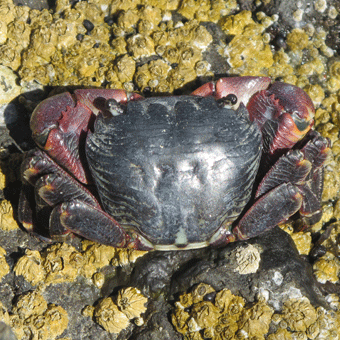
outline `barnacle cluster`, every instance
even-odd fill
[[[200,21],[205,20],[211,15],[214,22],[238,8],[235,0],[204,1],[142,1],[132,1],[128,2],[107,0],[99,1],[78,2],[74,6],[63,0],[57,0],[55,14],[45,10],[40,11],[13,5],[12,0],[3,0],[0,4],[1,29],[0,40],[0,58],[2,66],[1,72],[7,72],[5,78],[12,96],[17,96],[23,89],[15,84],[16,77],[13,71],[18,72],[20,85],[29,88],[44,85],[82,85],[101,86],[106,83],[106,87],[132,89],[134,80],[142,91],[146,86],[152,91],[169,92],[184,85],[199,75],[209,74],[209,65],[203,62],[202,54],[212,41],[212,37],[205,27],[200,25]],[[136,62],[150,58],[154,61],[159,60],[166,64],[166,75],[155,72],[153,63],[136,66]],[[171,10],[177,10],[190,20],[173,22]]]
[[[75,280],[77,276],[81,275],[92,280],[95,285],[99,288],[104,284],[104,275],[100,273],[100,269],[106,266],[111,265],[118,266],[133,262],[140,256],[146,252],[121,249],[117,249],[107,246],[84,240],[82,252],[77,251],[73,246],[63,243],[53,245],[47,248],[41,253],[27,249],[25,253],[17,262],[14,268],[16,275],[21,275],[34,286],[43,281],[45,285],[66,282],[71,282]]]
[[[172,314],[172,321],[177,331],[185,335],[185,339],[193,339],[197,340],[209,338],[214,340],[231,339],[267,339],[271,340],[292,339],[337,339],[340,324],[339,299],[333,303],[335,310],[328,311],[321,307],[314,308],[306,297],[290,299],[284,302],[281,312],[274,312],[273,308],[267,304],[264,296],[259,296],[258,301],[251,304],[247,303],[242,297],[233,294],[227,288],[217,292],[209,285],[201,283],[188,293],[180,295],[179,301],[175,302],[175,308]]]
[[[322,283],[326,283],[328,281],[333,283],[337,283],[339,281],[340,269],[340,261],[337,256],[330,252],[326,252],[326,254],[319,258],[317,260],[313,265],[313,272],[318,281]]]
[[[172,315],[172,321],[177,331],[183,334],[189,339],[202,339],[207,338],[216,339],[229,339],[236,338],[242,335],[246,337],[262,339],[268,331],[272,315],[274,311],[271,307],[267,305],[262,297],[255,303],[251,306],[247,307],[246,302],[242,297],[232,294],[230,290],[226,289],[217,292],[209,285],[201,283],[188,293],[180,295],[179,300],[175,304],[175,309]]]
[[[101,325],[105,330],[111,333],[118,333],[129,326],[132,320],[138,320],[135,324],[143,324],[141,316],[147,309],[145,305],[148,300],[137,288],[130,287],[119,290],[117,298],[108,297],[103,299],[97,304],[95,308],[86,308],[85,312],[87,316],[93,316],[97,323]]]
[[[303,28],[298,28],[294,29],[288,34],[285,42],[287,47],[273,51],[270,47],[270,37],[266,30],[269,27],[278,20],[277,16],[268,17],[262,12],[257,12],[257,21],[252,19],[251,12],[247,11],[243,11],[237,14],[229,16],[222,19],[221,27],[226,33],[232,37],[230,43],[223,49],[222,53],[228,56],[228,61],[231,67],[231,72],[242,75],[260,75],[269,76],[274,79],[280,77],[285,82],[297,85],[305,89],[312,98],[314,102],[320,104],[325,96],[324,91],[320,85],[311,85],[309,81],[308,77],[313,76],[320,77],[324,77],[324,72],[328,67],[326,59],[332,55],[332,50],[325,45],[326,32],[322,30],[315,30],[314,26],[309,25]],[[326,83],[327,88],[333,93],[340,90],[338,76],[337,66],[335,62]]]
[[[31,339],[37,339],[52,340],[62,334],[67,327],[68,323],[68,317],[66,311],[60,306],[47,303],[40,291],[33,291],[20,295],[10,314],[0,303],[0,320],[9,325],[10,325],[18,339],[30,338]]]
[[[275,313],[272,318],[272,324],[271,324],[273,331],[267,338],[268,340],[291,339],[338,339],[339,332],[340,318],[339,310],[326,310],[325,308],[321,307],[314,308],[306,297],[301,297],[288,300],[284,303],[281,313]]]

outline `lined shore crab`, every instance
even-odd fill
[[[27,153],[22,165],[23,188],[19,204],[19,219],[26,228],[34,232],[39,224],[49,223],[49,237],[62,237],[71,233],[111,246],[164,250],[198,248],[210,245],[223,245],[233,241],[254,237],[285,221],[297,213],[310,225],[321,218],[321,199],[324,164],[330,151],[330,141],[312,130],[314,107],[308,95],[296,86],[275,82],[266,77],[232,77],[205,84],[189,95],[145,98],[136,93],[107,89],[81,89],[51,97],[40,103],[33,112],[30,123],[34,139],[39,147]]]

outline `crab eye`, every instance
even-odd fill
[[[311,126],[311,122],[306,120],[307,119],[302,119],[298,116],[298,112],[296,111],[294,111],[291,115],[292,118],[295,124],[299,131],[303,132],[304,131]]]
[[[234,94],[228,94],[228,95],[217,100],[217,103],[223,107],[231,107],[237,104],[238,99],[236,95]]]
[[[108,112],[111,113],[112,116],[116,116],[121,115],[124,113],[124,109],[122,105],[114,99],[108,99],[105,103],[105,107]]]

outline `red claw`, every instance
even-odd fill
[[[33,134],[33,138],[39,146],[43,149],[59,164],[74,175],[77,179],[83,183],[89,183],[86,166],[82,163],[82,157],[79,153],[80,148],[84,143],[87,132],[92,126],[95,117],[100,111],[105,110],[105,102],[109,99],[114,99],[124,104],[131,100],[141,100],[143,97],[135,93],[128,94],[125,90],[102,89],[79,89],[74,91],[74,96],[67,92],[53,96],[40,103],[33,112],[30,126]]]
[[[290,149],[308,133],[314,123],[313,119],[315,114],[315,110],[312,102],[308,95],[301,89],[296,86],[280,82],[275,82],[267,89],[254,94],[250,99],[247,107],[249,114],[251,120],[255,120],[263,133],[269,137],[268,150],[264,150],[271,155],[275,154],[279,155],[285,150]]]

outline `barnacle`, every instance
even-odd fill
[[[233,295],[228,289],[224,289],[217,293],[213,302],[203,299],[208,294],[216,293],[212,287],[206,284],[201,283],[192,291],[188,294],[182,294],[179,299],[175,304],[175,309],[172,315],[172,320],[173,324],[177,330],[188,338],[196,338],[202,335],[206,338],[210,338],[217,340],[239,338],[243,336],[258,338],[262,339],[264,335],[268,332],[271,320],[274,310],[268,305],[262,296],[256,303],[249,307],[245,307],[245,301],[242,297]],[[193,297],[195,290],[202,291],[194,301]]]
[[[48,304],[39,291],[32,292],[29,292],[19,297],[17,302],[13,309],[14,315],[10,315],[10,324],[12,327],[18,338],[22,339],[24,331],[32,334],[32,338],[39,338],[49,340],[55,339],[57,337],[62,334],[67,327],[68,323],[68,319],[66,311],[61,306],[57,306],[53,304]]]
[[[294,232],[294,229],[290,223],[280,225],[280,228],[287,232],[292,238],[299,252],[299,254],[304,255],[308,255],[312,247],[312,240],[311,233],[309,232],[302,232],[304,231],[298,232]]]
[[[32,251],[26,248],[25,255],[20,258],[17,262],[14,268],[14,272],[18,275],[22,275],[25,279],[33,285],[36,285],[41,282],[45,279],[46,273],[42,264],[42,257],[38,251]]]
[[[337,257],[332,254],[331,252],[327,252],[325,255],[320,258],[314,263],[313,268],[314,274],[319,282],[324,283],[328,281],[335,283],[339,281],[340,267],[340,262]]]
[[[240,328],[244,332],[246,332],[248,337],[256,337],[260,338],[264,336],[268,332],[270,323],[271,322],[271,318],[274,312],[273,308],[266,303],[265,299],[261,297],[251,308],[244,308],[241,315],[239,321],[238,319],[238,324]]]
[[[236,258],[237,266],[235,270],[241,274],[247,274],[254,273],[258,270],[260,261],[261,259],[259,250],[255,247],[250,244],[245,247],[239,248],[236,252]]]
[[[182,306],[178,305],[178,302],[176,302],[176,307],[180,307],[175,309],[171,316],[172,322],[177,331],[181,333],[182,334],[187,334],[188,332],[188,321],[190,317],[190,314],[183,309]]]
[[[313,324],[317,319],[317,314],[315,308],[311,305],[309,300],[304,297],[297,299],[291,299],[285,302],[282,309],[282,316],[285,321],[290,329],[290,330],[295,331],[301,331],[305,332],[309,326]]]
[[[3,230],[8,231],[12,230],[20,228],[19,227],[16,221],[13,216],[13,209],[11,203],[7,200],[2,200],[0,203],[0,228]]]
[[[200,283],[192,290],[191,294],[193,303],[197,303],[202,301],[203,299],[207,294],[215,292],[215,290],[209,285],[204,283]]]
[[[285,329],[279,328],[275,333],[268,335],[267,340],[293,340],[293,334],[286,329],[284,328]]]
[[[115,66],[115,70],[117,74],[118,80],[122,83],[133,81],[132,80],[135,73],[136,63],[133,59],[133,58],[127,55],[124,55],[123,57],[118,60]]]
[[[21,93],[21,89],[17,84],[17,77],[13,71],[8,67],[1,65],[0,66],[0,77],[1,81],[0,94],[0,104],[4,104],[9,102]],[[0,57],[1,55],[1,48],[0,50]]]
[[[127,40],[127,48],[128,52],[132,54],[132,55],[135,59],[139,59],[144,57],[148,57],[155,54],[155,49],[153,40],[149,36],[140,34],[138,34],[133,36]]]
[[[1,247],[0,248],[0,282],[2,278],[9,273],[10,269],[5,257],[6,253],[5,249]]]
[[[141,314],[145,312],[147,308],[144,306],[148,299],[136,288],[130,287],[125,289],[121,289],[118,293],[116,305],[111,297],[105,298],[99,302],[93,311],[93,315],[97,323],[101,325],[106,330],[111,333],[118,333],[129,326],[131,319],[139,319]],[[92,315],[92,308],[88,306],[88,310],[84,310],[83,312],[90,316]],[[140,320],[136,322],[141,325],[144,323]]]
[[[287,36],[287,44],[291,50],[296,51],[296,50],[300,50],[306,48],[309,42],[309,39],[307,34],[304,30],[297,28],[291,31]]]
[[[105,277],[103,273],[99,272],[98,272],[93,275],[92,280],[96,287],[100,289],[101,288],[102,288],[105,282]]]
[[[162,19],[162,13],[161,9],[157,7],[153,7],[148,5],[141,8],[138,13],[140,20],[138,24],[139,33],[150,33],[157,28]]]
[[[264,42],[262,37],[265,27],[262,25],[254,22],[251,18],[251,12],[242,12],[229,19],[222,27],[226,32],[228,34],[236,34],[224,51],[228,57],[228,61],[234,71],[237,69],[243,75],[247,74],[252,75],[252,74],[256,75],[263,74],[263,69],[272,67],[273,61],[273,55],[269,45]]]
[[[129,319],[124,313],[119,310],[117,305],[111,300],[113,299],[109,297],[100,301],[95,308],[94,312],[94,316],[97,323],[101,325],[105,330],[111,333],[118,333],[122,330],[128,327],[130,323]]]
[[[233,295],[230,290],[226,289],[223,289],[216,294],[215,303],[218,308],[219,308],[221,313],[227,316],[228,319],[232,319],[237,320],[239,317],[243,309],[245,304],[245,300],[242,297]]]
[[[208,301],[201,301],[196,303],[195,303],[192,308],[191,314],[193,319],[194,319],[196,324],[199,329],[202,329],[212,327],[216,325],[220,316],[219,308],[215,306],[212,302]]]
[[[149,86],[152,90],[156,90],[159,92],[171,92],[171,88],[167,78],[168,72],[171,68],[167,63],[162,60],[154,60],[149,63],[144,65],[137,68],[137,72],[135,74],[135,81],[137,85],[140,89],[144,89]],[[166,89],[163,88],[166,87]]]
[[[39,291],[35,291],[29,292],[20,296],[13,310],[14,313],[19,315],[20,318],[25,319],[33,315],[38,315],[43,314],[43,313],[47,308],[47,303]]]
[[[110,264],[112,260],[116,254],[116,249],[112,247],[104,245],[99,244],[88,240],[83,240],[82,245],[84,261],[82,271],[83,275],[87,277],[91,277],[95,273],[101,268]]]
[[[68,281],[73,281],[79,275],[84,263],[84,259],[81,253],[80,253],[73,247],[64,243],[53,245],[51,247],[47,248],[43,254],[44,261],[43,262],[44,268],[46,272],[46,278],[45,283],[47,284],[63,282]]]
[[[147,308],[145,306],[148,300],[138,289],[133,287],[128,287],[130,288],[122,289],[118,292],[117,304],[120,310],[130,319],[140,317],[141,314],[145,312]]]
[[[177,11],[184,16],[189,19],[195,18],[202,21],[209,21],[216,22],[220,19],[222,15],[228,15],[233,10],[237,9],[237,2],[234,0],[225,1],[221,0],[215,1],[208,1],[204,0],[196,1],[190,0],[182,1],[180,6]]]

